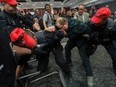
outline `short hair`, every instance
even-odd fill
[[[59,17],[56,22],[57,22],[62,25],[64,25],[67,20],[67,19],[63,17]]]
[[[46,6],[49,6],[51,8],[50,4],[45,4],[44,8],[45,8],[46,11]]]
[[[85,10],[85,6],[81,4],[81,5],[78,6],[78,8],[83,7]]]

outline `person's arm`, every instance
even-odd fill
[[[16,46],[18,45],[13,45],[13,51],[15,51],[19,56],[24,55],[32,54],[36,55],[40,55],[43,54],[41,55],[45,54],[44,55],[48,52],[46,51],[45,51],[42,49],[48,45],[46,44],[37,44],[34,48],[30,49],[24,47]]]
[[[69,36],[68,35],[67,32],[62,29],[63,32],[65,37]]]
[[[43,17],[43,22],[44,28],[46,31],[47,27],[48,15],[45,13]]]
[[[73,19],[78,19],[77,15],[78,13],[77,11],[74,15]]]
[[[16,50],[16,53],[19,55],[24,55],[31,54],[31,49],[26,48],[15,45],[13,45],[13,50]]]
[[[46,31],[47,28],[46,21],[43,21],[44,28]]]
[[[51,26],[45,29],[45,30],[50,32],[54,32],[56,30],[55,26]]]
[[[32,27],[37,30],[40,30],[40,27],[36,25],[33,21],[28,19],[24,16],[21,15],[19,16],[20,18],[26,26]]]
[[[116,22],[116,18],[115,17],[114,22]]]

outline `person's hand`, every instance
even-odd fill
[[[114,19],[114,22],[116,22],[116,19]]]
[[[56,30],[55,27],[56,26],[51,26],[45,29],[45,30],[50,32],[54,32]]]
[[[41,44],[43,45],[38,45],[33,48],[32,50],[32,54],[39,55],[43,55],[47,54],[47,51],[43,50],[43,47],[46,45]]]
[[[83,34],[83,37],[85,37],[89,38],[89,34]]]
[[[90,38],[89,34],[83,34],[82,36],[85,38],[87,38],[88,41]]]

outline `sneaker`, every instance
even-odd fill
[[[87,76],[87,81],[88,87],[93,87],[93,76]]]

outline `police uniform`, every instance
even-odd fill
[[[0,30],[0,87],[16,87],[14,86],[15,84],[15,77],[16,73],[15,75],[16,69],[16,60],[14,55],[13,54],[12,48],[12,44],[8,35],[4,31]]]
[[[29,19],[27,19],[23,16],[17,13],[18,14],[10,14],[4,10],[0,13],[0,24],[1,22],[0,28],[4,31],[9,35],[10,35],[10,34],[14,29],[18,27],[22,28],[29,25],[29,26],[33,26],[33,22],[29,21],[27,20]],[[21,56],[19,61],[18,64],[20,65],[24,65],[28,59],[29,56],[30,56],[32,55],[27,55],[25,56]]]
[[[106,50],[109,54],[111,57],[113,62],[112,62],[113,64],[114,74],[116,74],[116,46],[114,40],[114,39],[116,36],[116,28],[114,23],[112,19],[109,18],[111,14],[111,13],[110,9],[106,7],[101,7],[103,8],[98,9],[96,13],[91,19],[92,22],[94,22],[87,25],[91,28],[92,28],[92,31],[90,35],[90,41],[93,41],[93,44],[99,45],[100,44],[104,46]],[[101,23],[104,18],[105,20],[105,22],[100,25],[96,25],[98,26],[94,25],[97,24]]]
[[[40,55],[39,61],[38,65],[39,63],[38,68],[38,70],[43,71],[47,69],[49,61],[49,55],[52,50],[55,56],[56,63],[60,66],[63,71],[67,73],[71,73],[70,72],[68,65],[67,65],[63,56],[62,49],[63,51],[63,48],[60,42],[61,40],[64,36],[64,34],[62,30],[57,30],[54,32],[50,32],[43,30],[40,31],[35,33],[36,36],[38,40],[37,39],[38,43],[42,44],[40,43],[46,43],[49,45],[47,47],[42,50],[46,50],[47,52],[47,54],[45,55]]]
[[[93,31],[91,33],[90,38],[92,38],[88,41],[92,44],[90,45],[96,45],[96,46],[100,44],[104,46],[107,52],[108,52],[112,59],[113,63],[113,69],[116,70],[116,42],[114,41],[116,37],[116,26],[115,28],[114,23],[112,19],[108,18],[106,23],[102,25],[97,27],[93,24],[89,25],[91,24],[88,25],[91,26],[91,27]],[[109,39],[107,40],[105,42],[105,39]],[[115,73],[116,75],[116,72]]]

